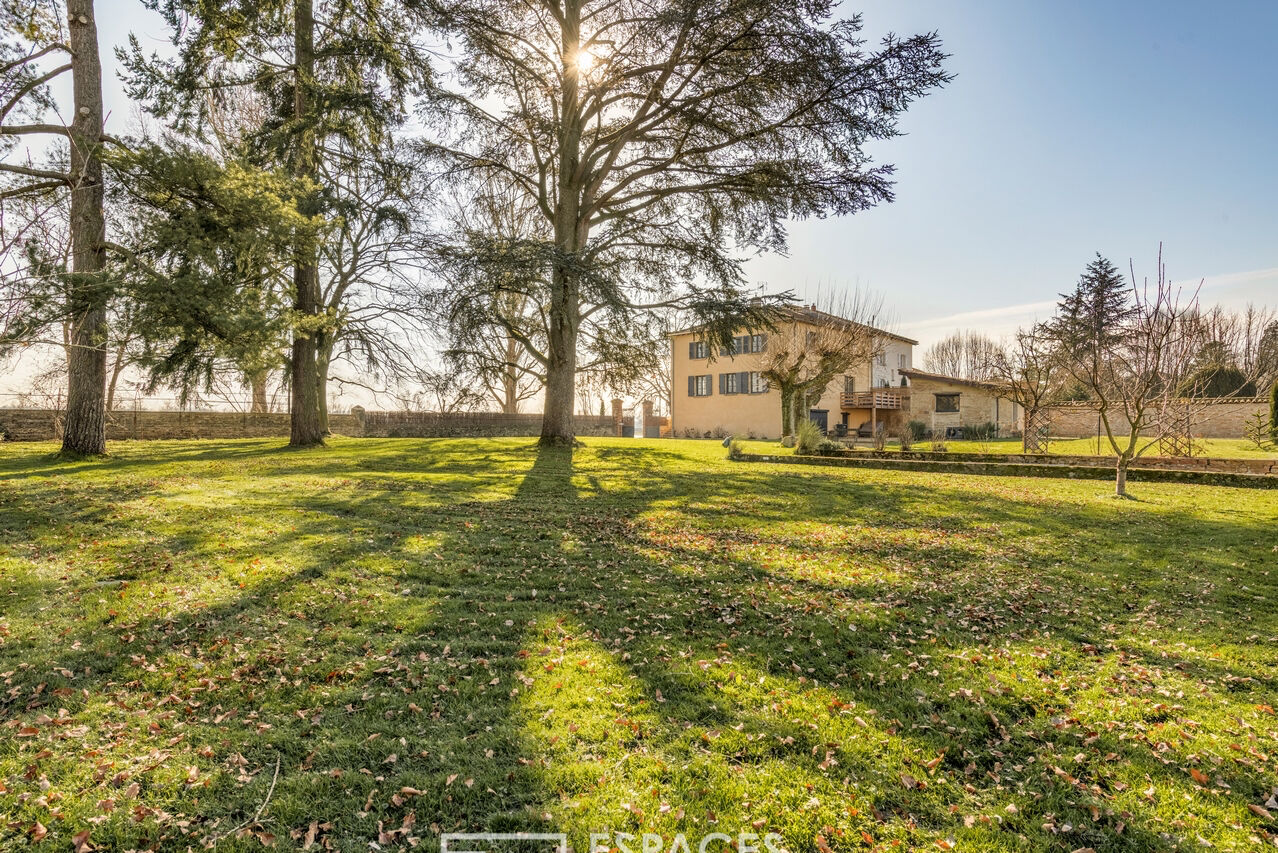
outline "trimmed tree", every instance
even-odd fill
[[[838,303],[831,303],[825,311],[808,308],[786,309],[767,338],[763,359],[762,378],[779,391],[783,437],[797,435],[800,424],[806,419],[809,406],[821,398],[835,378],[859,365],[868,364],[883,351],[885,342],[881,334],[860,319],[871,315],[859,298]]]

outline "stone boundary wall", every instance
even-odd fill
[[[367,411],[355,407],[351,416],[360,422],[360,430],[351,434],[366,437],[469,437],[536,436],[541,433],[542,413],[509,414],[485,412],[443,414],[428,412],[395,412]],[[574,420],[578,436],[618,435],[612,416],[576,415]]]
[[[1089,465],[1051,465],[1019,463],[928,461],[909,459],[855,458],[779,455],[741,454],[734,461],[853,468],[861,468],[1000,476],[1018,476],[1079,479],[1112,480],[1116,474],[1112,468]],[[1278,489],[1278,476],[1203,471],[1163,470],[1132,467],[1128,473],[1128,482],[1165,482],[1255,488]]]
[[[288,436],[291,422],[287,413],[255,413],[186,411],[117,410],[107,413],[106,438],[113,441],[127,440],[252,438],[261,437]],[[40,441],[61,439],[63,415],[61,410],[22,409],[0,409],[0,433],[9,441]],[[330,427],[335,433],[359,435],[362,428],[360,422],[353,415],[330,415]]]
[[[108,413],[106,431],[108,440],[211,439],[285,437],[290,433],[290,416],[286,413],[248,414],[234,412],[119,410]],[[356,407],[353,414],[334,414],[329,416],[330,428],[336,434],[357,437],[537,436],[540,432],[541,414],[506,415],[490,413],[466,413],[450,414],[398,412],[366,412]],[[59,410],[33,409],[0,409],[0,434],[8,441],[44,441],[61,439],[63,412]],[[616,435],[612,417],[576,416],[579,435]]]
[[[1244,438],[1244,423],[1257,412],[1268,415],[1268,398],[1256,397],[1252,398],[1230,398],[1212,402],[1194,416],[1190,430],[1192,436],[1199,438]],[[1057,404],[1045,408],[1049,418],[1051,436],[1066,438],[1091,437],[1097,435],[1097,416],[1094,404],[1087,402]],[[1111,422],[1116,429],[1129,430],[1128,422],[1119,413],[1116,421]]]
[[[927,462],[972,462],[1097,467],[1104,467],[1112,471],[1117,461],[1115,457],[1053,454],[1006,454],[960,453],[925,451],[842,451],[823,455],[827,458],[840,458],[894,460],[909,460]],[[1142,456],[1131,462],[1132,466],[1146,469],[1232,473],[1260,475],[1278,475],[1278,459],[1264,459],[1205,457],[1170,457]]]

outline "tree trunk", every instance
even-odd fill
[[[585,246],[589,231],[581,216],[583,176],[579,175],[581,131],[576,58],[580,48],[580,10],[574,0],[563,3],[561,54],[565,59],[558,154],[558,194],[553,225],[555,242],[559,252],[553,268],[548,320],[548,337],[544,415],[539,443],[544,446],[571,446],[575,439],[574,412],[580,297],[576,263],[578,254]]]
[[[329,367],[335,342],[332,333],[322,332],[316,335],[316,374],[317,392],[321,429],[324,436],[331,435],[328,416],[327,383],[329,375]]]
[[[577,297],[575,283],[560,270],[555,269],[548,335],[548,357],[545,392],[545,406],[539,443],[545,446],[570,446],[575,440],[574,414],[577,330],[575,317]]]
[[[291,427],[290,446],[311,446],[323,444],[324,428],[318,392],[316,333],[314,328],[294,329],[291,357]],[[316,143],[307,115],[309,92],[314,76],[314,22],[312,0],[295,0],[295,45],[294,116],[301,126],[296,153],[295,177],[313,181],[317,178]],[[301,318],[309,320],[318,316],[320,299],[317,251],[309,234],[300,238],[295,248],[294,277],[294,308]],[[304,214],[311,216],[318,212],[318,200],[312,192],[299,206]]]
[[[119,378],[122,372],[125,362],[124,358],[127,345],[127,340],[120,342],[115,351],[106,394],[105,411],[109,413],[114,409],[116,392]]]
[[[781,400],[782,428],[782,438],[790,436],[794,434],[793,412],[793,404],[792,402],[794,393],[792,389],[782,388],[780,394]]]
[[[106,341],[107,333],[106,294],[102,279],[105,260],[103,244],[105,240],[104,192],[100,151],[103,120],[101,73],[93,0],[67,0],[72,66],[74,115],[71,127],[70,160],[70,225],[72,249],[72,292],[69,298],[72,320],[71,344],[68,360],[68,388],[66,417],[62,447],[64,452],[95,455],[105,453]]]
[[[262,369],[248,375],[247,379],[251,389],[251,402],[250,413],[266,413],[268,409],[267,386],[269,371]]]
[[[1120,454],[1118,457],[1116,470],[1115,493],[1117,497],[1127,497],[1127,492],[1126,486],[1127,482],[1127,471],[1128,461],[1126,457]]]
[[[516,363],[516,359],[518,355],[518,343],[513,337],[508,335],[506,339],[506,363],[502,378],[503,390],[502,413],[507,414],[517,414],[519,402],[518,397],[518,389],[519,375]]]

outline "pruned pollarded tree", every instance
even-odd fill
[[[1018,329],[1011,342],[997,348],[988,361],[988,378],[1004,386],[1008,395],[1023,409],[1022,438],[1023,453],[1047,452],[1048,438],[1042,419],[1043,409],[1057,389],[1060,366],[1056,346],[1043,326],[1037,325],[1027,329]]]
[[[864,364],[869,364],[886,349],[886,341],[882,332],[869,323],[878,313],[879,300],[856,293],[849,296],[827,299],[819,311],[815,306],[785,309],[767,337],[763,351],[761,377],[779,392],[782,415],[782,437],[794,436],[810,405],[819,400],[836,377]]]
[[[9,179],[0,185],[0,199],[24,194],[66,190],[70,197],[71,267],[67,277],[65,310],[70,322],[66,407],[62,450],[77,455],[105,454],[105,410],[107,375],[107,316],[109,292],[104,272],[107,264],[102,149],[105,143],[101,69],[93,0],[66,0],[65,7],[52,2],[33,2],[0,1],[0,146],[0,175]],[[23,148],[5,141],[34,139],[65,139],[65,159],[53,164],[33,165],[28,151],[22,163],[9,156]],[[49,85],[69,72],[71,76],[72,110],[70,122],[61,119]]]
[[[336,169],[345,156],[369,156],[402,119],[405,100],[428,68],[412,38],[420,23],[418,3],[377,0],[327,4],[306,0],[261,0],[251,3],[221,4],[192,0],[147,0],[169,23],[178,55],[172,62],[145,56],[135,38],[125,59],[132,73],[130,93],[160,116],[171,119],[179,132],[198,132],[208,124],[210,97],[251,88],[268,104],[270,118],[251,137],[261,168],[284,168],[297,187],[305,188],[296,201],[297,212],[308,222],[326,213],[326,198],[320,183],[324,168]],[[322,445],[325,431],[319,358],[321,337],[332,330],[333,319],[323,306],[320,247],[313,230],[301,228],[292,243],[291,446]]]
[[[1193,402],[1180,398],[1177,388],[1190,371],[1204,343],[1198,324],[1186,321],[1197,312],[1198,287],[1186,293],[1168,279],[1159,248],[1156,280],[1137,281],[1133,266],[1129,283],[1113,264],[1099,255],[1088,265],[1073,292],[1063,295],[1054,317],[1042,325],[1046,338],[1059,349],[1061,368],[1087,390],[1116,461],[1115,495],[1125,497],[1129,464],[1163,439],[1180,431],[1192,415]]]
[[[636,324],[635,316],[652,307],[683,309],[715,344],[727,344],[737,329],[766,327],[778,302],[753,300],[741,287],[741,250],[783,250],[787,217],[851,214],[892,198],[891,166],[875,166],[866,152],[866,142],[896,136],[898,118],[913,101],[946,82],[940,40],[933,32],[904,39],[888,36],[876,50],[865,46],[859,16],[832,22],[833,5],[795,0],[556,0],[535,4],[485,0],[438,0],[434,5],[442,32],[461,46],[449,69],[457,85],[439,88],[431,101],[438,137],[429,148],[455,173],[477,174],[521,192],[543,221],[537,244],[527,246],[523,261],[544,271],[547,282],[544,444],[572,443],[575,387],[582,336],[595,324],[599,341],[619,340]]]
[[[994,378],[992,361],[998,356],[999,346],[997,342],[980,331],[970,330],[956,331],[932,344],[924,354],[922,363],[925,370],[939,374],[977,381],[988,381]]]

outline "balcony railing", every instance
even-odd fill
[[[898,410],[902,408],[902,398],[900,394],[882,390],[847,393],[841,394],[841,409],[893,409]]]

